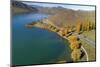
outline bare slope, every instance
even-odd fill
[[[84,22],[82,23],[87,22],[91,22],[95,23],[95,11],[82,11],[78,10],[78,11],[67,9],[62,9],[64,10],[60,10],[57,12],[56,10],[56,13],[48,18],[47,21],[48,19],[49,23],[53,24],[59,27],[63,27],[67,25],[72,25],[72,26],[76,24],[78,22]]]
[[[34,12],[35,13],[39,11],[35,8],[23,3],[19,1],[12,1],[12,5],[11,3],[12,7],[12,10],[13,14],[24,13]]]

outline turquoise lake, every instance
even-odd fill
[[[58,59],[61,55],[62,57],[66,56],[66,57],[65,61],[66,59],[69,63],[71,59],[70,58],[70,53],[71,53],[70,49],[68,45],[68,41],[66,40],[65,40],[59,36],[55,33],[47,30],[39,29],[41,28],[36,28],[34,27],[30,29],[24,26],[26,25],[26,24],[37,21],[47,18],[48,18],[48,15],[44,14],[37,14],[32,13],[28,14],[24,14],[14,15],[12,17],[12,64],[15,65],[20,65],[35,64],[43,64],[54,63],[58,62]]]

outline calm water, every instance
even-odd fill
[[[23,14],[19,15],[16,15],[12,17],[12,63],[15,65],[20,65],[35,64],[50,63],[58,62],[57,61],[58,58],[60,58],[58,57],[62,55],[63,56],[65,55],[67,59],[65,60],[70,61],[70,50],[67,44],[68,44],[67,41],[65,43],[64,40],[55,33],[45,30],[43,30],[39,28],[35,28],[29,29],[25,27],[25,25],[33,21],[37,21],[48,17],[48,15],[40,14]],[[62,53],[66,52],[65,53],[65,54]]]

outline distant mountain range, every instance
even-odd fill
[[[22,13],[33,12],[35,13],[39,11],[37,9],[33,7],[23,3],[19,1],[12,1],[11,5],[12,3],[12,9],[13,13],[16,13],[14,14],[18,13]]]
[[[61,26],[69,24],[77,24],[75,23],[79,21],[83,22],[87,21],[87,20],[91,22],[95,22],[95,11],[90,11],[76,10],[68,9],[60,6],[56,7],[44,7],[40,5],[41,6],[35,5],[28,5],[19,1],[13,1],[12,4],[13,9],[12,7],[14,13],[20,13],[29,12],[46,14],[50,14],[51,15],[47,20],[51,21],[50,22],[50,23],[55,24],[58,26]]]
[[[78,10],[80,11],[68,10],[69,9],[65,10],[61,10],[57,12],[56,10],[56,14],[48,18],[48,19],[50,22],[51,23],[59,27],[69,25],[67,24],[71,25],[74,25],[78,22],[91,22],[95,23],[95,11],[82,11]]]

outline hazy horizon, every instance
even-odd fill
[[[75,4],[77,5],[71,4],[65,4],[61,3],[63,4],[55,3],[46,3],[34,2],[22,2],[28,5],[35,5],[45,7],[59,7],[59,6],[64,8],[76,10],[81,10],[90,11],[94,11],[95,10],[95,6],[89,6],[83,5],[79,5]]]

